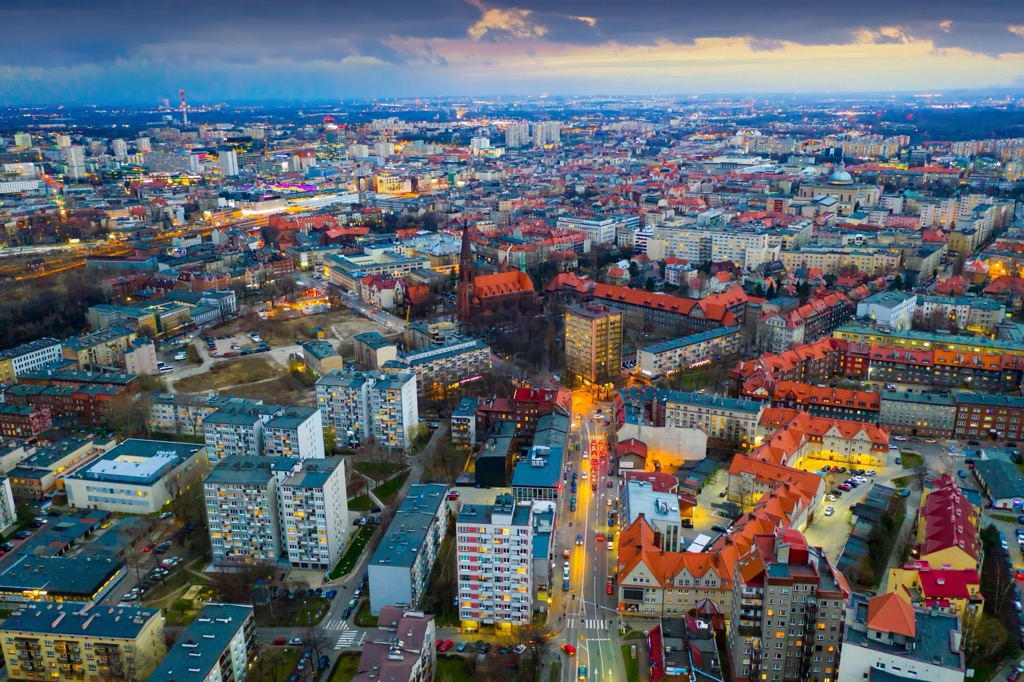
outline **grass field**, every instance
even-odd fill
[[[270,359],[263,357],[248,357],[214,364],[208,372],[187,377],[176,381],[173,387],[178,391],[184,393],[194,393],[214,389],[214,390],[244,384],[248,384],[278,377],[284,373],[284,369]]]
[[[360,652],[347,652],[340,655],[329,679],[332,682],[349,682],[354,676],[357,671],[358,664],[361,654]]]
[[[910,483],[913,479],[913,476],[904,476],[902,477],[894,478],[891,482],[894,487],[898,488],[906,488]]]
[[[438,682],[472,682],[474,676],[466,671],[466,663],[469,660],[460,656],[455,657],[451,656],[438,656],[437,661],[437,671],[434,678]]]
[[[353,498],[348,503],[348,507],[350,511],[368,511],[374,506],[368,495],[364,494]]]
[[[274,682],[287,680],[289,675],[296,665],[299,654],[297,649],[292,647],[273,647],[274,651],[270,656],[274,663],[273,667],[267,666],[265,669],[261,666],[253,669],[246,678],[247,682]]]
[[[315,393],[305,387],[295,378],[286,374],[271,379],[260,381],[246,385],[237,386],[219,391],[220,394],[243,398],[256,399],[262,399],[269,402],[313,407],[316,403]]]
[[[621,647],[626,675],[626,682],[639,682],[639,661],[631,657],[631,645],[627,644]]]
[[[360,527],[352,539],[338,563],[331,572],[329,578],[334,580],[349,574],[354,566],[377,526],[368,525]]]
[[[377,498],[385,504],[388,504],[397,494],[409,475],[408,470],[379,486],[372,491]]]
[[[921,455],[916,453],[901,453],[902,468],[907,469],[914,469],[923,464],[923,459]]]
[[[364,600],[361,603],[355,616],[355,620],[356,624],[362,627],[378,627],[378,617],[370,615],[370,606],[368,601]]]
[[[330,609],[330,601],[322,597],[297,597],[292,600],[281,598],[274,600],[272,609],[268,606],[257,606],[255,612],[257,625],[263,627],[301,627],[311,624],[319,623]]]

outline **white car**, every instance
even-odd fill
[[[833,506],[830,505],[826,507],[824,512],[825,516],[831,516],[833,515],[835,510]]]
[[[174,356],[174,360],[177,361],[183,361],[187,359],[187,356],[185,352],[179,352]]]
[[[830,502],[833,502],[837,500],[836,496],[832,494],[828,494],[827,496],[826,494],[826,500]]]
[[[896,435],[893,437],[895,441],[902,442],[907,440],[906,436]]]
[[[587,480],[588,476],[588,474],[586,470],[585,469],[582,473],[581,477],[583,480]]]

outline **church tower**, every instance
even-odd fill
[[[459,269],[459,277],[457,287],[457,311],[458,321],[463,324],[468,324],[470,317],[470,303],[474,295],[475,261],[471,248],[470,231],[468,224],[464,222],[461,246]]]

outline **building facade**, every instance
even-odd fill
[[[343,459],[339,457],[325,458],[303,458],[300,467],[296,467],[277,485],[278,507],[280,517],[281,541],[290,565],[297,568],[330,570],[339,558],[346,543],[349,528],[346,467]]]
[[[622,351],[623,313],[604,305],[571,305],[565,312],[565,360],[567,373],[575,379],[588,384],[602,385],[613,382],[622,374]]]

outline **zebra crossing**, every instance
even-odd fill
[[[587,629],[598,630],[602,630],[606,629],[606,622],[602,619],[586,619],[584,622],[584,628]]]
[[[345,648],[359,647],[363,644],[366,635],[365,631],[357,631],[351,628],[346,620],[328,622],[326,630],[341,631],[334,646],[334,650],[339,650]]]

